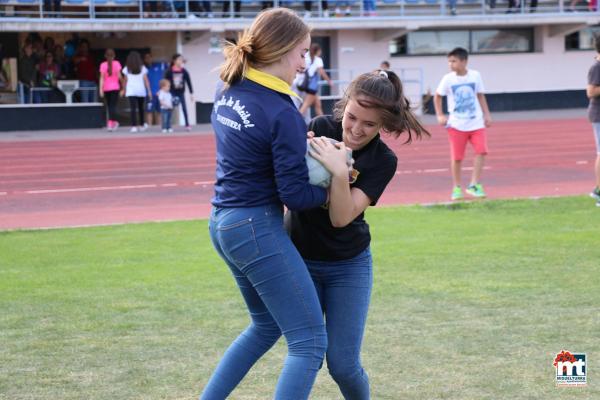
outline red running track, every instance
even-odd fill
[[[172,136],[1,142],[0,147],[0,229],[58,227],[205,218],[209,212],[215,161],[213,136],[209,133],[190,136]],[[595,151],[590,124],[584,119],[497,122],[488,131],[490,153],[482,179],[490,198],[501,198],[578,195],[588,192],[593,185],[593,166]],[[380,201],[382,205],[448,202],[451,188],[448,145],[445,130],[435,125],[431,128],[432,138],[404,146],[398,141],[385,139],[399,156],[398,171]],[[471,167],[472,151],[468,149],[464,167]],[[463,174],[465,185],[471,173],[468,169]]]

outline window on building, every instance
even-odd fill
[[[600,35],[600,26],[592,26],[565,36],[565,50],[591,50],[595,49],[594,42],[594,38],[596,35]]]
[[[403,36],[390,41],[389,48],[390,56],[421,55],[439,55],[446,54],[456,47],[463,47],[473,54],[510,53],[533,52],[533,29],[482,29],[480,30],[460,30],[420,31],[410,32]]]

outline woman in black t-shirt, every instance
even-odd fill
[[[410,109],[409,102],[404,96],[401,83],[397,75],[390,71],[377,71],[357,77],[350,85],[344,97],[334,107],[334,116],[319,116],[310,123],[309,130],[315,132],[310,147],[311,155],[323,164],[332,175],[329,206],[290,213],[288,221],[292,239],[307,264],[317,290],[326,321],[328,339],[327,360],[328,369],[346,399],[360,400],[369,398],[369,384],[367,375],[360,363],[360,351],[372,286],[372,264],[369,227],[364,218],[364,210],[371,205],[375,205],[387,185],[396,173],[397,157],[380,138],[380,131],[397,138],[405,132],[408,136],[406,143],[410,143],[414,135],[418,138],[429,134],[418,121]],[[353,151],[354,164],[349,186],[346,147]],[[334,145],[324,137],[336,139],[341,143]]]

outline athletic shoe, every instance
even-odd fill
[[[173,133],[173,129],[169,128],[168,131],[168,133]]]
[[[133,126],[130,130],[131,133],[136,133],[138,132],[138,128],[134,126],[134,128]]]
[[[464,196],[463,195],[462,190],[460,186],[455,186],[452,191],[451,198],[452,201],[463,199]]]
[[[169,131],[166,129],[162,129],[161,133],[162,131],[162,133],[166,133]]]
[[[486,195],[481,184],[474,184],[476,185],[471,185],[464,191],[468,194],[474,197],[481,198],[487,197],[486,196]]]
[[[596,203],[596,207],[600,207],[600,201],[599,199]]]
[[[596,187],[590,194],[589,193],[590,197],[594,198],[595,200],[600,202],[600,188],[598,187]]]
[[[119,122],[117,121],[113,121],[112,131],[113,129],[113,131],[117,130],[117,129],[119,126]]]
[[[148,128],[148,124],[146,123],[144,123],[143,126],[140,127],[140,131],[143,132],[147,130]]]
[[[191,131],[191,127],[190,126],[186,126],[185,129],[186,131],[190,132]]]

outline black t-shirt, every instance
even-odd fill
[[[299,212],[291,212],[286,219],[292,240],[304,259],[324,261],[336,261],[349,259],[355,257],[369,246],[371,238],[368,225],[362,213],[347,226],[340,228],[333,227],[330,220],[328,211],[324,206]],[[397,157],[377,135],[364,148],[353,152],[354,167],[359,173],[355,182],[351,184],[351,188],[358,188],[366,194],[371,201],[371,205],[375,205],[388,184],[395,174],[397,163]],[[313,130],[316,136],[323,136],[342,141],[342,123],[334,120],[333,116],[324,116],[314,119],[309,126],[309,130]]]
[[[594,97],[589,100],[588,114],[589,122],[596,123],[600,122],[600,97]],[[590,69],[588,73],[588,85],[600,86],[600,62],[596,61]]]

